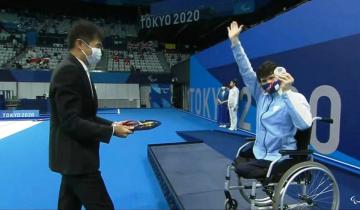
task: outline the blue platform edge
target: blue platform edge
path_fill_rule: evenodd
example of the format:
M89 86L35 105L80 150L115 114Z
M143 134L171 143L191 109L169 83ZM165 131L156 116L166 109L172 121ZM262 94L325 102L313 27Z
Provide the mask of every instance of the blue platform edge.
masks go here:
M185 209L177 195L166 175L155 155L151 148L153 147L169 145L193 144L200 143L204 143L201 141L194 141L192 142L181 142L175 143L153 144L149 144L147 149L148 155L148 159L151 165L156 176L160 186L167 201L169 206L169 209L177 210L181 210Z

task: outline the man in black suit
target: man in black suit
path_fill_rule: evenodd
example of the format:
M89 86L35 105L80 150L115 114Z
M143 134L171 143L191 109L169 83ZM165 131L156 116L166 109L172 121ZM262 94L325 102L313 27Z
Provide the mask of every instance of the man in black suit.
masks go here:
M87 209L114 209L113 204L108 194L99 170L99 148L100 142L108 143L113 135L120 137L126 137L131 134L133 128L101 118L96 115L98 105L96 91L90 77L88 69L90 65L95 65L101 58L102 39L103 35L98 27L92 23L87 21L78 21L72 28L68 35L69 55L59 65L52 75L50 87L51 116L50 127L49 163L52 170L62 175L58 204L58 209L81 209L82 205Z

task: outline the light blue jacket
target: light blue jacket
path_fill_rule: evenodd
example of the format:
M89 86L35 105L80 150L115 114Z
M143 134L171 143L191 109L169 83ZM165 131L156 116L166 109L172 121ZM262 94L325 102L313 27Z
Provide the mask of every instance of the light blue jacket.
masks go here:
M272 161L280 157L279 150L282 149L296 149L296 141L294 138L297 128L302 130L310 127L312 122L312 117L310 111L310 107L305 97L301 94L290 90L285 92L280 92L272 94L267 94L262 88L258 81L255 73L243 48L240 42L232 47L233 54L238 65L240 73L246 86L249 88L252 95L255 99L257 103L256 128L256 140L252 151L257 159L263 159Z

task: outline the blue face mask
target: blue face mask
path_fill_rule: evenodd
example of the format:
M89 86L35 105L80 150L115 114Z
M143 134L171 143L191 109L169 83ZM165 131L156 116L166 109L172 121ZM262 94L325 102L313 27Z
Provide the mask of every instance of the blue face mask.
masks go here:
M80 49L83 54L85 55L87 60L90 65L96 65L101 59L102 53L100 48L95 48L88 45L90 44L88 44L84 41L80 39L85 45L91 49L92 53L91 55L87 55L82 49Z
M262 87L265 91L266 92L270 94L277 92L280 88L280 82L279 80L275 80L275 81L262 85Z

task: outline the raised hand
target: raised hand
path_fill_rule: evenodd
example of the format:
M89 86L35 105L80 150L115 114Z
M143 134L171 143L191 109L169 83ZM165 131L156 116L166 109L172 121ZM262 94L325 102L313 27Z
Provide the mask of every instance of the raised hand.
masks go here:
M294 79L290 74L286 72L287 73L283 73L279 75L277 75L277 78L281 81L281 85L280 87L282 90L284 92L290 89L291 89L292 84L294 83Z
M231 41L237 40L238 38L239 33L242 31L243 27L243 25L240 25L240 27L236 21L234 21L230 24L231 25L227 27L228 35L228 36Z

